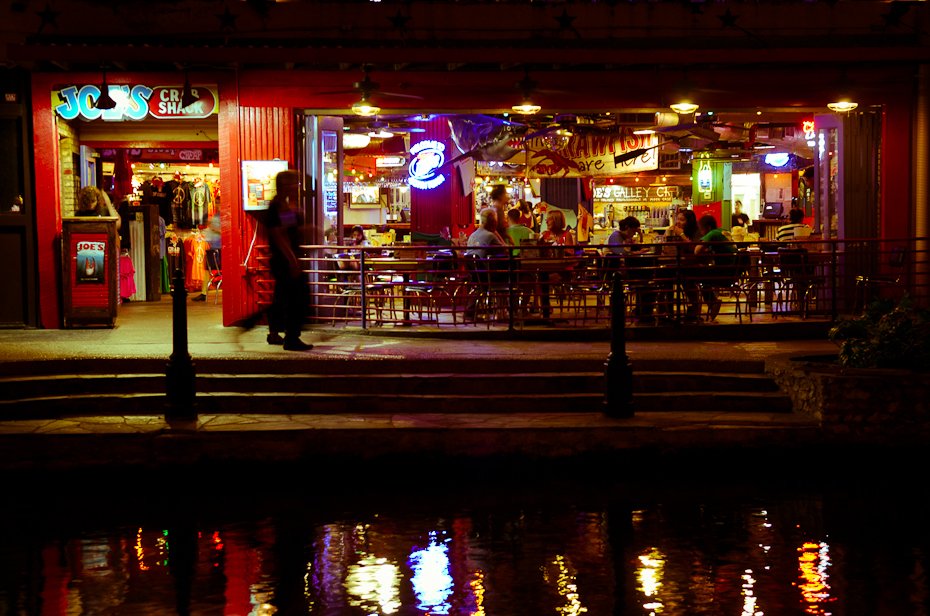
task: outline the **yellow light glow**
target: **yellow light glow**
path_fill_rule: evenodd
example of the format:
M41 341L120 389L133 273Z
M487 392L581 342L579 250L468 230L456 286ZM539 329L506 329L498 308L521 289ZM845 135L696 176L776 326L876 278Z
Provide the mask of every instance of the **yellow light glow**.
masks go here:
M556 565L559 570L556 582L556 586L559 594L565 598L565 605L556 608L556 611L564 616L576 616L588 611L586 607L582 606L579 595L574 573L570 570L570 564L564 556L557 555L552 564Z
M686 115L693 113L699 108L699 105L684 101L683 102L677 103L670 105L670 108L674 111L679 114Z
M479 570L474 573L475 577L470 582L470 586L474 595L476 608L475 611L470 613L470 616L485 616L485 612L483 602L485 591L483 583L484 577L483 571Z
M532 103L532 102L526 100L519 105L513 105L512 110L525 115L529 115L538 113L541 109L541 107Z
M657 548L652 548L648 553L638 556L641 566L637 568L636 577L638 584L637 589L649 600L642 606L653 614L661 612L664 605L658 596L664 575L665 557Z
M849 112L856 109L858 107L858 103L853 102L843 100L845 101L832 102L827 104L827 107L831 110L838 113Z
M807 603L805 607L806 612L813 615L823 615L827 613L823 604L837 599L830 596L830 587L827 582L828 576L827 570L830 564L829 551L829 546L824 543L805 542L799 550L799 578L805 582L797 586L801 592L803 601Z
M399 592L400 582L402 578L399 567L386 561L386 559L367 554L356 564L348 567L345 586L349 595L348 602L351 606L365 608L370 611L380 609L385 614L392 614L400 608Z
M142 544L142 529L141 526L138 530L136 539L135 550L140 570L145 571L149 569L149 567L145 565L143 558L144 552Z
M634 135L644 135L655 134L655 131L652 129L639 129L634 131L633 132Z
M363 99L353 104L351 108L356 115L367 116L371 116L380 112L381 108L365 99Z

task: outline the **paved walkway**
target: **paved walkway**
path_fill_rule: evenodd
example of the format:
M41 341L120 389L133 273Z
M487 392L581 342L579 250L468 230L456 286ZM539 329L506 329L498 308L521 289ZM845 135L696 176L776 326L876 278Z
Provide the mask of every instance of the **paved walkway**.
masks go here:
M775 444L798 445L819 437L817 426L808 419L792 415L733 413L642 413L629 420L608 419L599 414L569 412L507 415L310 415L304 416L202 415L196 424L166 424L163 417L61 417L53 420L0 421L0 465L7 468L45 468L118 463L160 464L211 459L285 460L326 453L368 456L416 451L436 455L528 454L559 457L584 452L660 447L710 447L722 445ZM299 362L311 373L316 363L331 360L452 360L525 361L604 360L610 351L608 342L465 340L444 340L351 333L305 332L304 339L316 346L309 353L294 353L266 344L264 326L249 332L220 326L217 307L201 304L189 310L189 350L195 362L227 362L230 367L243 360L259 360L268 371L274 371L274 361ZM27 374L40 364L81 365L93 360L118 366L124 360L149 359L159 363L172 353L170 302L124 306L117 328L107 329L51 330L0 330L0 373ZM626 343L633 365L649 362L702 362L757 361L773 357L833 354L837 348L827 340L783 340L757 342L675 341Z

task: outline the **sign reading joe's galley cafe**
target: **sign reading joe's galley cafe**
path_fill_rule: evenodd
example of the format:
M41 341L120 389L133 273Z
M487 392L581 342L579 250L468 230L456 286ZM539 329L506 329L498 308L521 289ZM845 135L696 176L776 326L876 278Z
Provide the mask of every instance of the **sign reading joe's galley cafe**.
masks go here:
M115 108L106 110L96 109L95 104L101 93L100 86L89 84L80 86L71 85L52 92L52 107L59 116L66 120L80 119L85 120L102 119L106 121L141 120L150 117L160 119L193 118L207 118L217 111L217 94L214 86L192 86L192 93L199 99L194 103L182 108L181 101L184 86L178 85L108 85L108 93L116 104Z
M679 186L632 186L606 185L604 186L596 186L594 190L594 201L609 203L668 203L679 196Z

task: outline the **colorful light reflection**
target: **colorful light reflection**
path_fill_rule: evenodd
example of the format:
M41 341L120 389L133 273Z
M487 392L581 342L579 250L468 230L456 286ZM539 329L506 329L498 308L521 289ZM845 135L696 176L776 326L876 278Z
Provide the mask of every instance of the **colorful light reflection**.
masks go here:
M557 612L565 616L576 616L588 611L586 607L582 606L577 586L575 582L576 578L570 568L570 564L564 556L557 555L553 562L559 569L558 576L556 580L556 586L560 595L565 598L565 605L556 608Z
M649 611L651 616L662 612L663 604L658 598L658 592L662 585L665 561L664 555L657 548L653 548L646 554L639 556L641 566L637 569L636 576L639 585L637 589L642 592L649 601L642 606Z
M806 542L798 549L799 571L799 579L803 582L798 585L802 595L802 603L806 603L805 611L810 614L820 616L830 616L831 612L826 611L824 604L836 600L830 596L830 587L827 581L829 576L827 570L831 563L829 556L829 546L825 543Z
M366 555L357 564L349 566L345 583L346 589L350 597L348 601L349 605L356 607L363 607L371 612L380 608L381 613L392 614L400 608L401 604L399 600L399 586L401 579L400 568L383 558L377 558L372 555Z
M444 615L449 613L450 607L447 599L452 593L453 580L449 572L448 546L438 541L436 532L429 532L430 542L428 548L413 552L408 561L408 566L413 570L414 574L411 580L414 592L417 596L418 608L430 614Z

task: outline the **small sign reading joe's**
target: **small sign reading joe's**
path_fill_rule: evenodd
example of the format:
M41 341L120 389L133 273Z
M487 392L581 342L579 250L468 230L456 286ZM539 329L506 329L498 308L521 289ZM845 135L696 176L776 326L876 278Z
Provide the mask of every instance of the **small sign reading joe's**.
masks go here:
M75 284L106 284L104 262L106 251L106 241L79 241L77 245Z

